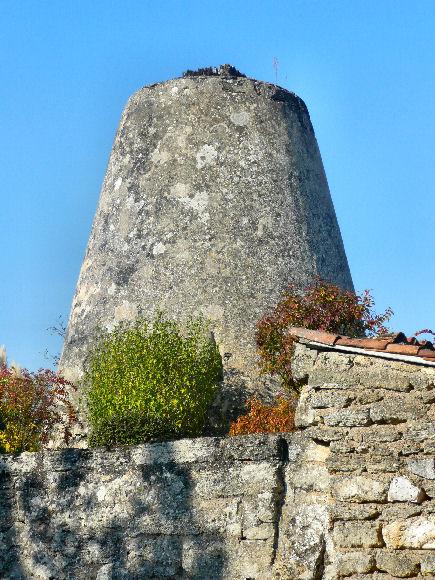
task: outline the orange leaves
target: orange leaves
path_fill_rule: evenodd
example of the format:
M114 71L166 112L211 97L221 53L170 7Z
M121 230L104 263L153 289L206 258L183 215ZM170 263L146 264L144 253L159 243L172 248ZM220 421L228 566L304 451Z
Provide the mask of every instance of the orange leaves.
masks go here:
M249 412L245 415L240 417L230 425L229 436L252 434L257 433L269 433L288 432L294 430L294 411L290 401L282 397L277 397L275 406L264 405L261 401L254 397L247 401Z

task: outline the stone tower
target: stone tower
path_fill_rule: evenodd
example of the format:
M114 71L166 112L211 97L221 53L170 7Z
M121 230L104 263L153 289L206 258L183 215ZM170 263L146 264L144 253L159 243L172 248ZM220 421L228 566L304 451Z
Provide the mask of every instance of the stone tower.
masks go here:
M177 319L201 313L212 320L216 339L229 367L249 376L255 375L254 326L261 315L277 301L288 283L303 285L318 276L352 290L352 281L321 158L307 108L299 97L278 86L246 78L227 65L219 68L145 87L131 97L123 113L110 158L90 238L74 298L60 366L67 376L76 379L80 374L86 349L96 327L109 330L122 320L131 320L141 314L151 316L158 308Z

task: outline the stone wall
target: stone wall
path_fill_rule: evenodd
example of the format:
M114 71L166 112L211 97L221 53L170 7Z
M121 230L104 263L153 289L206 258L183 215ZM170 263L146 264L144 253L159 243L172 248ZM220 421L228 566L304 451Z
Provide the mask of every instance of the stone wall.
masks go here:
M89 579L143 578L264 580L274 578L290 580L331 580L340 578L389 580L396 578L435 578L435 421L435 367L333 351L301 342L296 348L293 364L296 377L305 380L296 416L300 431L291 434L197 439L112 450L70 449L3 457L0 462L0 578Z
M329 572L333 578L347 576L362 578L382 573L381 578L424 577L435 578L435 367L378 358L368 354L353 354L320 349L308 343L297 345L293 366L298 378L308 379L308 385L303 389L296 420L307 436L325 446L328 452L326 463L330 485L330 531L334 548L334 557Z
M315 449L298 433L287 436L253 436L230 438L204 438L159 444L142 445L113 451L72 449L1 458L0 578L106 579L125 578L267 579L292 567L292 577L316 578L321 573L325 551L324 533L326 513L324 507L301 503L298 521L293 498L299 485L290 483L302 464L317 461ZM285 520L286 530L282 533L281 523Z

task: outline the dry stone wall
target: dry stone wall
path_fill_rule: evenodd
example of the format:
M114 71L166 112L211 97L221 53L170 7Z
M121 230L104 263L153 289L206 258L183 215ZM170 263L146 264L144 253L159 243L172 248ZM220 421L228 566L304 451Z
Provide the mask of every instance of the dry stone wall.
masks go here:
M293 498L299 484L287 482L293 468L297 469L311 457L316 461L314 450L299 433L287 436L253 436L230 438L204 438L167 443L136 446L112 451L70 449L2 458L1 463L0 541L0 578L81 579L146 579L150 578L195 579L267 579L292 568L291 577L316 578L321 574L324 555L324 524L326 516L324 507L301 504L300 519ZM286 532L281 535L281 521L286 521Z
M298 343L293 362L294 374L305 382L296 416L300 431L288 434L198 439L136 446L114 450L68 449L0 458L0 577L20 579L140 579L144 578L258 580L332 580L341 578L390 580L397 578L435 579L435 371L432 367L328 350L312 344Z
M332 578L351 577L360 579L379 575L384 580L388 578L435 577L435 368L358 354L321 350L309 344L298 344L293 365L298 377L307 379L308 383L303 390L297 414L297 422L307 436L327 448L326 467L329 479L330 509L330 529L334 554L329 573Z

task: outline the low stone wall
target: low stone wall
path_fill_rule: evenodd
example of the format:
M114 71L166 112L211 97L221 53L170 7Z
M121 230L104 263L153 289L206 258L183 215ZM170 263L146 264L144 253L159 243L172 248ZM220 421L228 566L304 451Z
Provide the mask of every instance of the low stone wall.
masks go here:
M292 364L296 376L305 382L296 416L300 431L288 434L223 438L211 437L111 450L70 449L0 457L0 578L83 579L241 579L330 580L346 577L354 579L435 578L435 368L336 351L299 343Z
M17 457L3 456L1 460L0 567L2 578L108 579L121 578L186 578L209 579L270 578L281 569L293 566L295 578L306 570L313 570L312 579L323 566L325 512L323 506L301 506L301 520L292 522L295 490L287 484L291 472L300 468L300 464L316 460L315 445L310 446L299 433L287 436L253 436L229 438L204 438L167 443L135 446L114 451L73 449L21 455ZM281 523L287 521L285 534L281 535Z
M362 578L382 573L381 578L435 577L435 367L378 358L368 354L352 354L324 349L309 344L297 344L293 367L298 378L306 380L295 420L307 436L325 446L328 451L326 462L329 480L331 532L334 555L328 573L333 579L348 576Z

